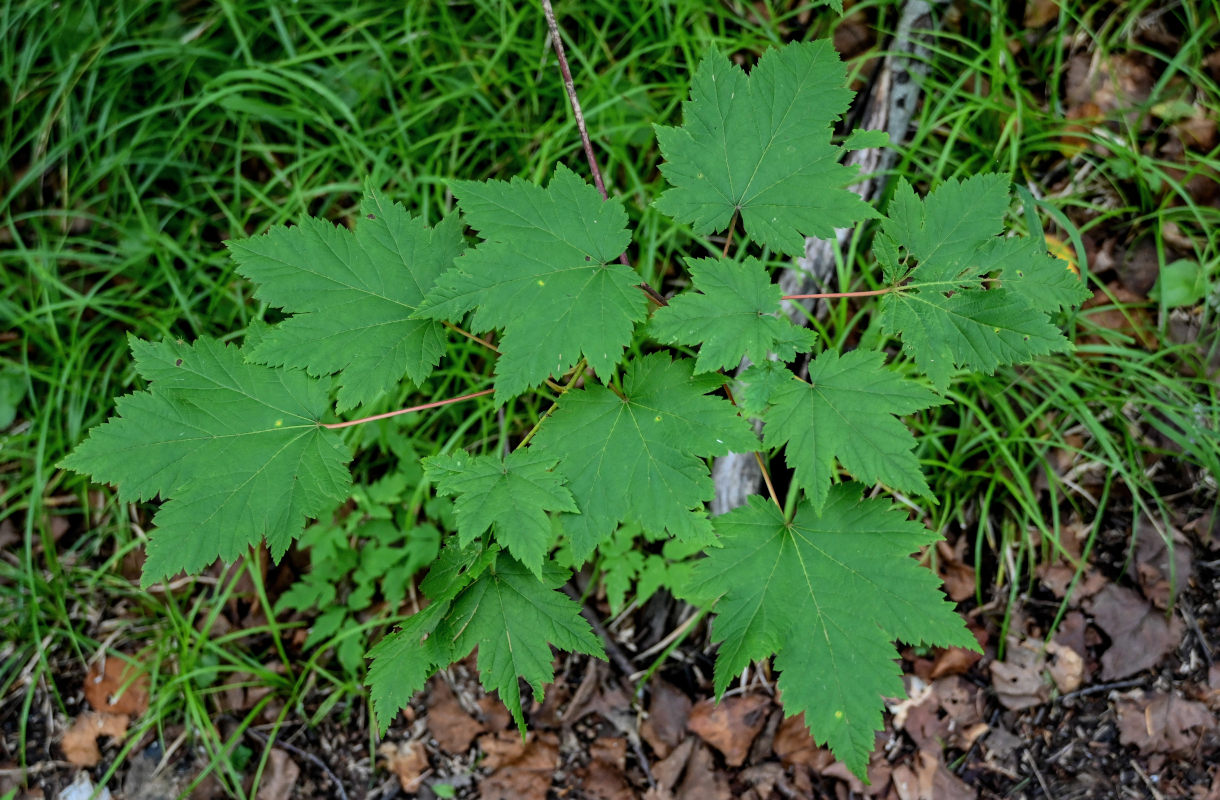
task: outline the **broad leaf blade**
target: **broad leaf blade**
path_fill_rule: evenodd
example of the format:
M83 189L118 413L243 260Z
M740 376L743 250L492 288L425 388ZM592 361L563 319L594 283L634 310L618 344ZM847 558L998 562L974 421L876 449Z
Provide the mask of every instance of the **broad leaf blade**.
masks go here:
M682 128L655 126L664 161L661 171L671 186L655 203L658 209L704 234L726 229L737 211L750 238L789 255L804 254L804 236L833 237L835 227L846 227L877 214L846 187L856 171L837 163L842 151L831 144L831 125L846 109L853 94L845 88L846 72L829 40L788 45L764 54L748 78L741 69L715 50L702 60L692 81L691 98L685 105Z
M138 372L150 382L149 390L118 399L118 415L99 427L60 465L119 487L121 499L149 499L158 494L167 500L156 515L142 581L146 585L182 570L198 572L218 558L232 562L263 539L277 558L302 531L306 518L323 515L346 497L350 486L347 449L337 434L318 425L328 406L325 386L303 373L248 364L238 348L203 338L190 345L175 342L151 343L131 339Z
M551 645L570 652L579 652L605 659L603 644L581 614L579 605L557 589L568 577L568 572L547 564L540 579L512 558L501 555L492 569L487 570L455 599L444 629L453 644L454 659L460 659L477 646L480 681L487 691L496 691L512 715L523 735L526 730L517 678L526 678L539 702L543 700L543 685L554 679Z
M794 479L804 490L816 509L825 502L833 476L835 458L857 479L866 483L882 482L895 489L927 496L929 489L914 453L915 437L897 417L943 403L936 393L884 366L882 352L856 350L842 356L825 350L810 365L807 383L792 377L770 393L771 408L765 413L764 442L769 447L785 447L785 460L794 470Z
M1001 365L1024 362L1036 356L1070 350L1071 344L1049 318L1050 313L1079 304L1088 294L1079 278L1045 254L1045 242L998 237L1009 202L1007 178L997 175L981 175L963 181L949 180L921 201L905 181L900 182L878 240L877 255L895 289L882 297L880 320L885 329L901 337L904 350L927 375L938 390L946 388L955 366L991 373Z
M701 507L715 491L704 459L734 450L748 453L759 445L748 424L726 400L706 395L716 384L693 378L690 360L671 361L666 354L652 354L634 362L626 369L621 397L608 389L598 386L567 392L559 401L557 411L542 425L531 447L559 461L557 470L564 474L582 515L563 518L578 564L627 517L649 530L693 538L711 533Z
M242 275L260 284L255 297L295 314L267 333L251 355L262 363L306 368L313 375L340 373L338 404L340 410L366 403L397 386L405 376L418 385L428 377L445 351L444 327L436 321L411 318L426 293L464 248L458 217L451 216L430 230L420 218L411 218L402 206L375 192L363 201L355 232L310 217L293 227L276 227L264 235L226 243Z
M629 244L625 210L617 199L603 201L597 191L561 164L546 190L523 181L455 182L454 189L466 219L486 240L459 260L451 271L442 276L416 316L457 321L472 310L470 325L476 331L504 329L496 371L496 400L503 401L568 370L583 356L598 374L607 377L622 357L636 323L645 318L646 298L638 288L640 277L616 260Z
M715 667L715 689L720 694L751 660L776 654L787 714L804 711L814 737L862 777L873 742L873 731L881 727L882 696L902 696L903 689L892 640L978 650L978 645L940 592L938 578L907 556L938 538L884 500L861 500L860 485L833 486L821 514L804 504L789 523L773 503L754 495L748 504L713 521L723 546L695 565L685 596L703 604L719 598L712 636L722 644Z
M365 682L369 686L375 721L380 733L384 735L391 721L400 710L408 706L413 696L424 687L428 679L437 669L448 665L453 660L444 637L434 633L449 611L449 603L435 601L406 620L399 631L387 635L367 653L366 658L372 660Z
M543 563L552 542L552 523L546 511L579 512L570 493L563 485L563 477L552 470L556 461L527 449L511 453L504 459L489 455L477 456L446 454L424 459L424 466L430 478L437 483L438 493L457 496L455 507L460 545L466 546L489 528L493 529L496 540L536 575L541 578Z
M651 322L651 331L660 341L700 346L695 369L700 372L737 367L744 355L756 363L766 360L769 353L775 353L781 361L789 361L798 353L810 350L817 336L812 330L798 327L780 313L782 289L771 281L763 262L751 257L740 263L720 257L686 260L695 291L686 291L671 299L668 306L657 309Z

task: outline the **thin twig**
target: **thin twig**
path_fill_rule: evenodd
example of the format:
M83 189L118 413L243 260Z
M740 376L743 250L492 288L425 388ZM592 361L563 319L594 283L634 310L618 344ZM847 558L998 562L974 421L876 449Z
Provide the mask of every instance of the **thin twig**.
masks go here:
M334 430L414 412L443 406L487 395L495 391L494 388L462 396L397 410L354 420L338 423L321 424L321 427Z
M337 795L342 800L348 800L348 796L342 784L336 775L327 764L315 755L299 748L285 741L278 739L272 744L270 738L260 732L247 728L244 732L259 741L265 746L279 747L293 754L306 759L322 770L329 778L335 786Z
M1146 684L1146 679L1138 678L1096 685L1058 696L1060 701L1072 698L1096 694L1104 693L1114 689L1121 689L1137 687L1141 687Z
M1141 779L1150 792L1154 800L1165 800L1164 796L1156 787L1142 768L1135 761L1131 761L1131 765L1137 774Z
M550 0L541 0L554 49L556 53L562 77L594 183L604 201L609 198L600 169L593 149L564 48L555 13ZM664 297L646 282L642 282L638 286L646 295L660 306L669 305ZM630 264L625 251L619 257L620 263L630 268Z
M1042 774L1028 749L1024 749L1023 754L1024 758L1032 769L1036 778L1046 797L1050 800L1054 800L1054 795L1050 790Z
M562 589L568 596L580 605L582 615L591 626L596 634L605 644L608 657L625 677L632 674L635 670L634 666L619 647L593 610L583 603L579 591L570 584L565 584Z

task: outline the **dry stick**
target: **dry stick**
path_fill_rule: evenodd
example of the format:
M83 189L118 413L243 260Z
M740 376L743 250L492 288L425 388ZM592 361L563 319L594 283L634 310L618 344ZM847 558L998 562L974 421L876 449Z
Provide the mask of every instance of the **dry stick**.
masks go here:
M541 0L544 12L560 68L564 85L574 115L578 130L595 185L604 200L609 198L588 133L582 109L578 98L555 15L550 0ZM637 285L647 296L660 306L668 306L666 299L645 281ZM620 254L619 260L624 266L631 267L625 252L624 252Z
M337 795L341 800L348 800L348 796L342 784L336 775L325 762L315 755L299 748L285 741L278 739L272 744L269 738L260 732L247 728L244 732L259 741L265 746L279 747L289 752L306 759L320 768L329 778L336 787Z

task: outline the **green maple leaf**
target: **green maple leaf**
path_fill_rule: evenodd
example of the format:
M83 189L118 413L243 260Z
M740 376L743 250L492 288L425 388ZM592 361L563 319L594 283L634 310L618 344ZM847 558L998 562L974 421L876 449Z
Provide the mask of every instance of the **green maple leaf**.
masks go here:
M562 517L576 563L581 563L628 516L649 531L667 530L678 537L695 538L711 533L701 506L715 491L705 459L734 450L747 453L759 447L748 423L723 399L707 396L719 381L693 377L691 360L672 361L662 352L632 362L625 371L621 396L601 386L566 392L552 417L542 425L531 447L559 461L557 470L565 476L581 513Z
M788 45L765 53L749 75L715 50L702 60L692 81L691 98L684 106L682 128L654 126L664 160L660 170L670 185L654 205L701 235L726 229L737 211L750 238L790 255L804 255L804 236L831 238L836 227L847 227L878 214L855 194L843 188L853 180L856 170L837 163L842 151L831 143L831 125L847 109L853 93L845 88L846 71L829 40Z
M950 180L920 201L907 181L900 181L874 250L886 277L897 289L882 296L880 321L884 328L901 335L903 348L941 391L946 387L955 365L992 374L997 366L1027 361L1038 355L1070 350L1071 344L1049 318L1049 313L1079 304L1089 293L1066 264L1047 257L1044 243L1029 240L998 238L1009 201L1007 177L981 174L963 181Z
M751 256L739 263L722 257L686 260L695 291L684 292L671 299L668 306L657 309L651 321L651 331L656 338L665 342L700 346L696 362L696 372L736 367L745 355L756 363L766 360L769 353L775 353L781 361L789 361L799 352L809 352L817 338L815 332L797 326L779 312L783 290L771 281L764 264Z
M812 734L854 772L863 778L876 731L882 728L882 696L901 697L904 692L893 639L915 644L964 647L978 651L978 645L940 591L937 576L907 556L939 537L906 517L905 511L881 499L861 500L861 485L843 484L832 487L821 514L806 504L799 507L790 523L775 504L756 495L747 504L713 521L722 546L695 564L684 595L699 604L717 603L711 638L721 643L713 674L717 695L752 661L775 655L786 715L803 712Z
M130 339L138 372L151 384L149 390L118 398L117 416L99 426L59 465L118 487L121 501L147 500L159 494L166 501L155 516L156 530L150 537L142 581L146 585L182 570L196 574L218 558L231 562L264 539L276 559L302 531L306 518L324 515L346 497L350 488L349 453L338 434L318 425L328 406L326 386L303 373L248 364L239 349L204 337L189 345L178 342L152 343Z
M556 461L526 449L511 453L504 460L492 455L476 456L447 454L430 457L423 462L428 475L437 485L437 493L457 496L455 507L460 545L466 546L488 529L493 528L496 540L534 573L541 577L542 565L552 542L552 525L546 511L579 512L570 493L563 485L563 477L552 471Z
M556 589L568 579L568 572L550 564L545 565L541 579L518 562L502 554L495 564L456 597L442 629L436 632L452 641L452 660L459 660L477 646L480 681L487 691L496 691L511 713L523 736L526 730L521 704L518 677L524 678L533 689L535 700L543 701L543 685L554 679L551 645L570 652L579 652L605 659L603 644L580 614L580 605Z
M882 352L856 350L841 356L831 351L822 352L809 366L808 383L792 377L769 393L771 406L764 415L764 443L770 448L785 447L785 459L816 510L824 504L833 478L835 458L857 479L867 483L882 482L897 490L925 495L930 491L914 453L915 437L897 417L946 402L929 389L884 366Z
M397 631L386 636L366 654L372 661L366 677L378 729L383 736L395 714L407 706L412 698L435 672L461 657L453 655L454 632L447 627L450 610L456 597L498 561L500 547L459 547L454 536L434 562L420 587L430 600L430 604L408 618Z
M598 375L609 376L630 342L635 323L645 319L646 298L639 289L640 277L617 260L630 241L621 200L603 201L597 191L560 164L546 190L521 180L476 182L456 181L451 185L467 221L486 240L457 261L453 269L441 277L416 316L457 321L473 309L469 325L476 331L504 328L496 370L496 401L503 401L570 369L583 356Z
M375 192L361 203L361 217L353 232L316 218L306 218L294 227L276 227L264 235L226 243L242 275L260 284L254 296L294 314L261 337L250 357L262 363L303 368L313 375L339 374L338 410L366 403L399 385L404 375L418 385L430 375L445 350L444 327L436 321L411 318L427 291L464 248L458 217L451 216L430 230L420 218L411 218L402 206Z
M431 604L407 619L398 631L386 636L365 655L372 660L366 677L378 729L383 737L395 715L409 704L413 696L424 687L428 679L438 669L452 663L451 653L444 638L435 634L450 609L450 603L433 600Z

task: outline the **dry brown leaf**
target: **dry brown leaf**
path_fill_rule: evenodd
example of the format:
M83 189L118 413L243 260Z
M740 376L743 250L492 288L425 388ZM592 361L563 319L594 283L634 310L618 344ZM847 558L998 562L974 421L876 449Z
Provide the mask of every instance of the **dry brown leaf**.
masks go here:
M743 764L754 740L765 724L771 707L771 699L763 695L751 694L725 698L718 705L709 699L702 700L693 707L687 723L688 729L722 753L728 766L737 767Z
M683 738L693 703L687 695L667 682L657 679L652 682L648 717L640 727L640 734L660 758L665 758Z
M967 600L975 595L977 585L974 567L965 563L965 554L966 537L961 536L952 547L945 539L937 542L937 571L942 579L945 590L951 599L956 602Z
M726 779L723 773L715 768L714 760L709 750L701 745L696 745L688 764L683 781L675 794L676 800L731 800L732 796Z
M1140 691L1119 699L1116 706L1120 739L1121 743L1138 747L1141 754L1158 753L1185 755L1196 751L1202 735L1216 729L1216 719L1204 704L1186 699L1176 692L1172 694L1154 692L1144 696Z
M697 741L695 737L687 737L664 758L652 765L652 771L655 779L660 787L667 791L672 791L677 784L688 762Z
M98 712L136 716L147 710L149 700L148 695L149 680L147 675L138 665L120 658L111 656L92 663L85 679L83 689L86 700Z
M1147 515L1141 515L1134 526L1135 556L1129 567L1128 574L1137 581L1145 597L1160 609L1167 609L1173 600L1171 589L1179 592L1186 586L1192 575L1194 558L1188 539L1181 531L1171 527L1168 532L1172 547L1166 541L1158 527Z
M924 751L917 754L915 771L921 792L919 800L976 800L979 794L946 768L942 760L940 752L932 752Z
M479 736L478 742L480 749L487 755L482 764L493 771L479 782L481 800L546 800L558 761L558 738L552 733L532 733L525 742L514 730Z
M101 755L97 740L102 735L121 741L125 736L130 720L129 715L91 712L84 712L77 717L72 725L65 733L61 742L61 747L68 762L78 767L94 767L100 762Z
M959 675L967 673L982 657L982 653L958 647L951 647L938 653L931 668L929 675L932 679L936 679L952 675Z
M1084 658L1073 648L1051 641L1046 644L1046 651L1051 657L1047 669L1061 694L1076 691L1082 685L1084 674Z
M977 738L989 730L989 726L984 722L979 688L972 683L958 676L951 676L935 681L932 688L940 706L949 721L949 735L945 743L966 751Z
M1159 342L1154 323L1145 305L1147 299L1138 295L1115 281L1107 286L1108 292L1099 289L1081 306L1081 315L1097 326L1135 339L1140 346L1147 350L1156 350ZM1090 334L1079 337L1081 343L1095 344L1104 342L1101 337ZM1117 302L1122 308L1114 307Z
M1055 0L1033 0L1026 3L1023 22L1024 26L1028 28L1040 28L1059 19L1059 3Z
M635 794L624 776L627 742L620 738L600 737L589 746L590 763L578 771L580 787L587 796L596 800L634 800Z
M404 792L413 793L419 788L419 783L430 768L424 743L418 740L395 743L386 741L378 749L378 754L384 758L386 768L397 776Z
M1133 590L1111 584L1091 599L1090 608L1095 624L1111 639L1111 645L1101 657L1101 678L1105 681L1119 680L1154 666L1181 642L1185 627L1176 614L1168 621L1163 613L1153 608Z
M817 771L824 769L834 759L829 751L818 746L809 731L805 722L804 713L782 720L772 746L775 754L785 766L802 765L807 766Z
M1048 700L1051 692L1041 676L1045 664L1041 641L1031 640L1020 642L1010 639L1005 661L991 663L992 683L998 699L1007 709L1018 710L1038 705Z
M300 769L287 752L279 748L272 748L269 756L267 769L261 782L255 800L286 800L290 798L300 773Z
M439 679L432 680L426 722L429 731L442 750L453 755L459 755L467 752L476 736L484 732L484 727L461 707L446 681Z
M495 732L501 731L508 727L512 721L511 717L503 702L493 695L484 695L478 699L477 704L480 710L482 720L488 731Z

